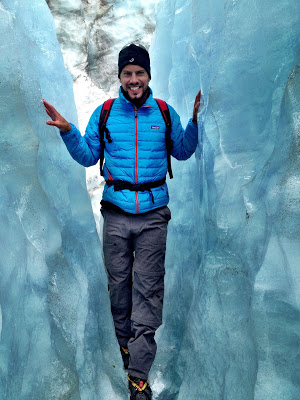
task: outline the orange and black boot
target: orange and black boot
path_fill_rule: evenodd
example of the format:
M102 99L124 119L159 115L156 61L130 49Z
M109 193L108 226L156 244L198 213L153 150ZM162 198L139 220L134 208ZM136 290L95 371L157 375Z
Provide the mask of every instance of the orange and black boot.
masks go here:
M124 368L127 372L128 369L130 356L129 353L128 348L120 346L120 350L123 362Z
M134 377L128 374L127 378L129 381L130 400L151 400L152 398L152 393L148 380L143 380L139 378Z

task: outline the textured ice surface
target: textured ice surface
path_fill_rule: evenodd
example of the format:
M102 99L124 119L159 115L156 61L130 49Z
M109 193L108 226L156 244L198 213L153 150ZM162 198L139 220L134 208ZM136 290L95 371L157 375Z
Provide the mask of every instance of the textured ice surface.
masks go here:
M89 0L46 0L54 16L59 40L62 46L66 65L71 72L75 80L84 72L99 86L106 91L115 95L115 90L118 84L117 73L117 54L124 45L133 41L141 43L148 47L155 27L154 10L159 0L150 0L146 1L140 0L104 1Z
M170 186L171 206L173 213L168 244L165 313L165 323L159 334L159 351L153 374L159 387L165 388L158 399L249 400L256 399L297 400L300 396L300 368L299 347L300 343L299 200L299 56L299 3L295 1L203 1L162 1L157 14L157 27L152 45L153 87L157 96L167 98L185 119L192 106L192 100L200 84L203 90L205 105L201 118L206 122L203 137L203 152L196 157L198 163L174 163L174 179ZM178 191L178 180L184 184Z
M299 99L300 86L297 48L299 37L299 1L202 1L162 1L157 16L157 29L151 49L152 61L152 85L156 96L168 100L179 112L185 125L190 115L195 94L202 87L205 103L200 117L205 123L202 133L203 150L187 162L173 162L174 178L170 183L172 217L168 240L165 311L164 324L158 333L158 355L150 375L156 400L296 400L300 397L299 358L300 307L299 242ZM64 116L76 123L71 78L64 69L51 15L44 0L0 1L1 54L0 69L0 169L1 173L0 188L0 398L7 400L100 400L127 399L125 378L113 333L100 247L89 199L86 192L84 170L71 159L55 129L45 125L46 116L41 103L42 96L53 103ZM100 2L60 1L61 13L74 18L68 7L75 10L84 5L93 9ZM74 57L83 57L76 49Z
M95 101L103 100L103 97L116 96L119 85L117 59L120 49L125 45L133 41L141 43L148 48L150 44L152 34L155 27L155 7L159 0L150 0L146 2L141 0L104 1L90 0L46 0L54 18L58 39L61 45L66 66L73 76L77 104L80 103L81 109L88 112L87 119L90 115L90 109L98 105ZM94 89L93 96L87 96L83 87L89 85ZM88 120L83 123L85 129ZM82 118L79 114L79 124ZM86 103L88 110L83 107Z
M42 103L42 97L53 103L67 118L77 122L71 78L64 68L51 14L44 0L1 1L0 5L1 58L0 67L0 87L1 95L0 118L1 122L0 161L1 180L0 185L0 247L0 303L1 307L0 332L0 398L4 400L99 399L102 392L107 392L106 399L119 399L118 393L125 392L125 383L113 382L119 370L120 361L115 350L104 271L102 266L101 251L89 198L85 185L85 171L70 158L56 130L45 125L46 116ZM109 389L113 383L115 389Z

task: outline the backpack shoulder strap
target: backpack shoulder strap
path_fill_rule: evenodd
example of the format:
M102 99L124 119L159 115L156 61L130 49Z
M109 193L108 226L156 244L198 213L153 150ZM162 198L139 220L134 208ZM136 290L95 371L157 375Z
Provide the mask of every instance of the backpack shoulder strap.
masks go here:
M114 98L106 100L103 104L99 120L99 127L100 143L101 147L100 156L100 175L103 176L103 172L104 152L105 145L104 136L104 132L106 133L106 137L109 143L110 142L112 141L109 132L106 126L110 111L115 100Z
M165 122L166 126L166 131L165 135L166 141L167 157L168 171L170 179L172 179L173 175L171 165L171 151L173 146L173 142L171 139L171 121L170 112L168 106L166 102L160 99L155 99L158 105Z

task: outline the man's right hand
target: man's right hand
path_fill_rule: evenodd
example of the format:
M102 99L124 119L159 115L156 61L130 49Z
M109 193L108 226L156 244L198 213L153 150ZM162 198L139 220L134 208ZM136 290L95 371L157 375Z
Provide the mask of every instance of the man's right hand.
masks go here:
M60 131L65 132L66 132L70 131L72 127L71 126L57 111L52 105L45 100L43 98L43 102L47 113L51 119L51 120L46 121L46 124L57 127Z

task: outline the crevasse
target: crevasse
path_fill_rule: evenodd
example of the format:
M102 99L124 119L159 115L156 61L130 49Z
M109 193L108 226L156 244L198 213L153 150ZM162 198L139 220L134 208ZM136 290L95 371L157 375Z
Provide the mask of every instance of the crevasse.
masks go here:
M169 182L172 213L168 241L164 324L157 333L158 354L150 376L156 400L260 400L264 399L293 400L300 397L299 356L299 294L300 290L299 257L299 43L298 4L296 0L231 1L213 0L209 2L160 1L156 16L156 28L150 50L152 62L152 88L156 97L164 98L180 113L184 125L190 116L195 95L201 86L204 100L199 118L205 124L199 131L200 148L189 162L173 162L174 179ZM0 69L0 174L0 272L0 398L8 400L63 400L127 399L127 387L113 331L100 244L85 181L85 171L71 159L55 129L45 125L46 116L40 99L44 97L72 122L77 122L71 77L65 69L51 14L44 0L0 1L1 56ZM78 20L83 4L79 1L57 2L72 17L69 7L80 10L74 14ZM78 56L78 65L85 62L83 39ZM96 13L98 4L89 2L89 9ZM118 41L111 46L116 52ZM93 79L97 83L97 74L94 70Z

